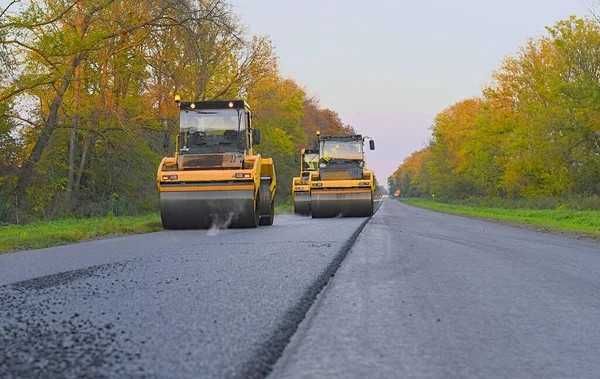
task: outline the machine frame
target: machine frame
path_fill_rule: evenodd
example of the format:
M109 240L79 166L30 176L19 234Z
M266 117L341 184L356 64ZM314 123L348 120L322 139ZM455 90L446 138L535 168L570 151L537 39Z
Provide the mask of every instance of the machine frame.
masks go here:
M255 153L253 147L260 142L260 131L253 128L250 108L244 100L182 102L175 98L180 112L192 110L199 111L206 110L233 109L240 111L246 119L245 138L247 143L243 151L235 152L203 154L187 154L182 152L177 138L175 157L164 157L158 167L156 181L160 199L161 217L165 229L224 227L255 227L259 225L272 225L274 218L274 202L276 187L276 174L273 160Z

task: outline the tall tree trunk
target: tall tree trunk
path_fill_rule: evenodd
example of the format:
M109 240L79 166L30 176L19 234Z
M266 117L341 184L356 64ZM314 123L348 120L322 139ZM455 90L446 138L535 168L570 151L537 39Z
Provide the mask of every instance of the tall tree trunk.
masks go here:
M73 208L73 198L75 174L75 160L77 145L77 136L80 119L81 89L81 67L79 66L74 69L74 95L72 111L72 123L70 132L69 147L68 170L68 179L66 195L66 209L70 212ZM85 20L82 4L77 4L75 7L76 16L75 17L75 28L80 37L83 38L84 29L83 29Z
M90 146L94 146L96 139L96 135L92 133L93 134L89 134L85 140L81 157L75 181L74 187L74 191L77 192L79 191L84 170L86 166L89 153ZM99 130L100 126L100 120L99 111L97 110L93 112L92 121L92 126Z
M68 170L68 180L66 194L66 204L67 210L71 209L73 205L73 199L75 172L75 160L77 145L77 131L80 120L80 115L79 111L80 105L80 93L81 83L80 66L74 71L74 99L72 119L72 123L70 132L69 145Z
M74 185L74 192L76 193L79 191L82 177L87 161L88 154L90 146L95 143L95 136L88 136L85 141L83 148L82 154L80 160Z
M49 108L49 112L42 131L34 145L32 152L23 164L19 173L15 190L21 197L21 202L20 207L26 206L25 196L25 192L32 182L35 165L39 162L45 149L47 146L58 124L58 114L63 102L64 96L70 85L75 71L79 66L83 58L83 53L79 53L73 57L69 67L63 76L54 98Z

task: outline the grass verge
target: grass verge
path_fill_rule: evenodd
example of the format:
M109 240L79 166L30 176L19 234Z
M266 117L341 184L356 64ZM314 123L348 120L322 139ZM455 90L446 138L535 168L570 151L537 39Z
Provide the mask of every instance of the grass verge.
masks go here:
M65 219L34 223L23 225L16 225L0 226L0 253L25 249L41 248L94 239L103 236L153 232L162 229L159 216L155 213L141 216L101 217L78 219Z
M286 200L281 202L277 202L275 208L275 213L278 214L289 214L293 213L293 207L291 198Z
M522 209L472 206L459 204L445 203L424 199L404 199L402 201L408 204L441 212L460 215L475 217L515 224L532 226L549 231L574 233L577 234L600 238L600 210L543 209Z
M132 216L80 218L71 218L34 223L23 225L14 225L0 226L0 254L12 251L50 247L107 236L145 233L157 231L162 229L159 215L154 213L140 216ZM278 214L287 214L292 213L292 204L290 200L277 204L275 211Z

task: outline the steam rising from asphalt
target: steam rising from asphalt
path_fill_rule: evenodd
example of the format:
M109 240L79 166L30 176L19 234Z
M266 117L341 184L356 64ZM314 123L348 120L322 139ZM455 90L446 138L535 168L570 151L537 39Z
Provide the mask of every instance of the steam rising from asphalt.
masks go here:
M219 234L221 230L226 229L230 226L233 218L234 214L233 212L229 212L226 218L223 220L219 217L214 217L210 227L207 231L207 236L215 236Z

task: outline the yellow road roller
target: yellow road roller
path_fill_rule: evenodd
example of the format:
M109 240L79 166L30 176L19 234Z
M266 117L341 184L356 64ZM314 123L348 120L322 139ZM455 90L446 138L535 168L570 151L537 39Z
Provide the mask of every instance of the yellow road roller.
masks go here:
M375 150L375 144L373 140L360 135L351 135L347 136L319 136L319 167L317 172L312 173L310 182L311 212L313 218L335 217L339 216L346 217L367 217L372 215L374 211L374 196L376 188L376 180L373 172L365 167L364 152L364 142L368 139L370 149Z
M179 133L177 138L175 156L163 158L158 168L156 181L160 197L160 210L163 227L169 229L244 227L255 227L259 225L272 225L274 218L274 202L276 186L275 167L272 158L265 158L254 152L253 146L260 143L260 130L253 128L251 110L244 100L183 102L176 96L176 102L179 109Z
M310 192L311 187L310 186L311 173L318 171L319 159L319 154L317 149L302 149L300 156L300 177L294 177L292 183L292 190L294 213L302 215L310 215L310 205L311 201Z

